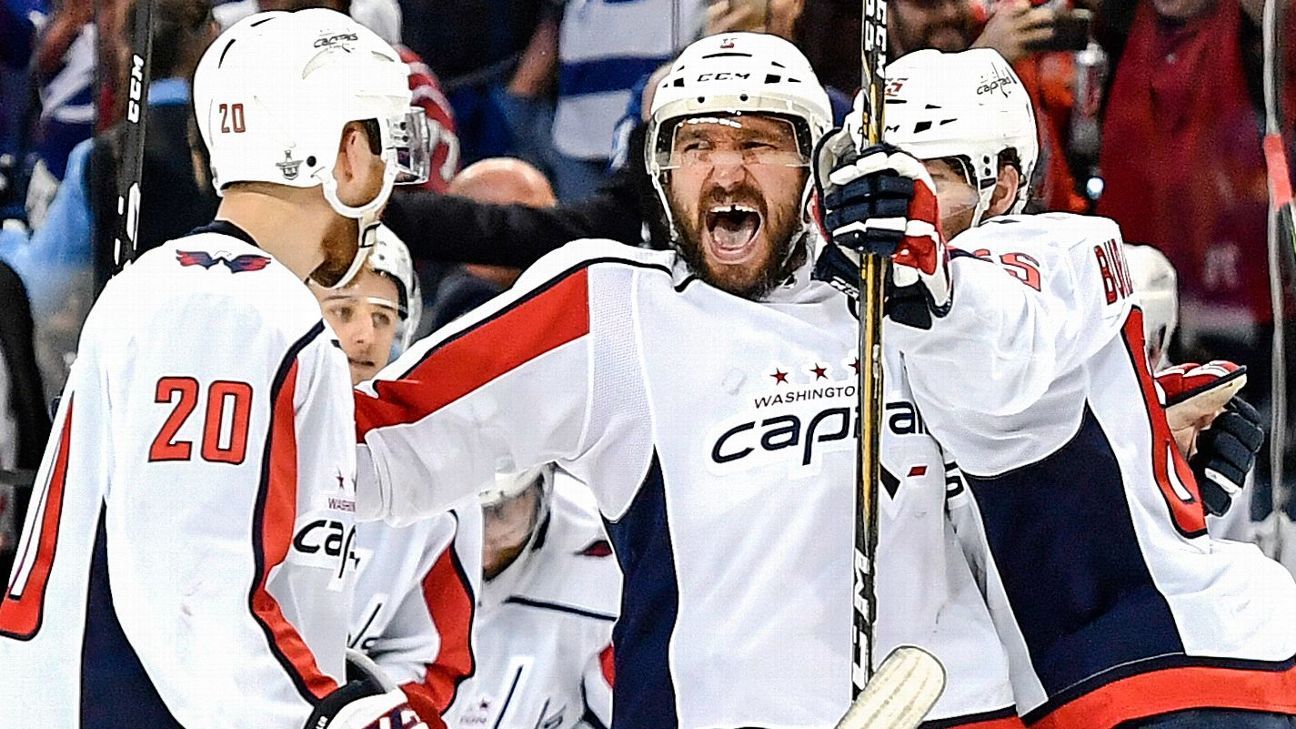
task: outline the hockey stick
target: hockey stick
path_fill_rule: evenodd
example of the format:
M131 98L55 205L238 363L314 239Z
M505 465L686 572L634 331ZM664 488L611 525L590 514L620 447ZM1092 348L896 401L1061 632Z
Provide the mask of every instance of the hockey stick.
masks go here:
M837 725L835 729L913 729L919 726L943 691L946 678L943 666L931 654L912 646L900 646L887 657Z
M1264 150L1267 170L1269 199L1268 242L1268 265L1274 328L1271 357L1272 369L1271 392L1270 469L1271 492L1274 512L1282 512L1291 499L1290 490L1283 483L1283 457L1285 449L1287 421L1286 412L1285 292L1283 287L1282 266L1288 245L1296 252L1296 212L1282 131L1281 109L1279 96L1280 78L1279 27L1281 16L1278 0L1266 0L1263 10L1262 34L1264 63L1263 80L1265 115ZM1275 529L1275 557L1281 555L1283 549L1281 529Z
M877 608L875 586L876 553L878 536L878 487L880 476L880 432L882 409L882 343L881 339L883 288L889 262L879 255L865 255L861 266L858 358L860 433L858 451L857 503L855 512L853 586L854 604L852 642L852 697L859 697L871 674ZM862 125L865 146L881 142L883 128L883 76L886 59L886 26L887 0L863 0L862 23L862 91L867 118Z
M152 23L155 0L135 0L135 21L132 31L127 104L117 182L117 227L114 238L113 273L117 273L134 259L138 253L138 233L141 179L143 174L144 144L146 130L148 86L151 80L150 66L152 57Z

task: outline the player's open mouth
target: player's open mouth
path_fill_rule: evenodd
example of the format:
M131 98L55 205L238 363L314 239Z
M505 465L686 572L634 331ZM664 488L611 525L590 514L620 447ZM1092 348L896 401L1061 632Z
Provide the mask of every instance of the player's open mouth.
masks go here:
M705 227L710 243L711 253L719 262L731 264L740 262L753 253L754 244L763 224L763 217L757 209L743 204L728 203L712 206L705 214Z
M374 362L365 360L357 360L357 359L348 357L348 362L353 366L357 366L369 368L372 368L376 366Z

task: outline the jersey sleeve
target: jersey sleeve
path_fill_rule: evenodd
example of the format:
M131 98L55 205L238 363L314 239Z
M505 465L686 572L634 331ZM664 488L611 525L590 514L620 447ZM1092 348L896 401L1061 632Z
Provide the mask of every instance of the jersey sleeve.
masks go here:
M302 727L318 700L336 688L343 671L341 644L319 653L323 633L306 631L311 601L339 600L342 592L324 587L337 564L318 565L319 591L311 591L289 564L300 497L311 484L336 484L350 476L353 460L320 457L310 444L318 439L320 451L347 447L350 387L337 360L322 320L290 336L267 322L257 307L231 302L184 301L156 312L152 321L140 322L139 335L115 346L104 387L113 406L110 491L105 496L106 554L114 608L124 634L161 699L178 722L186 726ZM248 346L248 333L255 333L256 347ZM341 643L345 624L335 627ZM218 319L221 326L197 326Z
M384 518L395 524L447 509L454 500L479 492L499 472L515 471L552 462L585 476L580 464L589 454L614 448L645 420L629 416L628 399L642 404L642 377L621 363L638 363L628 319L598 304L611 299L628 306L633 268L603 268L592 252L624 250L617 244L590 241L588 246L576 242L527 271L513 289L422 341L356 391L356 420L358 444L358 516L363 519ZM642 473L648 461L647 451L637 449L625 457L626 470Z
M950 263L953 286L952 306L946 316L935 318L929 331L888 322L884 336L898 346L917 396L932 409L964 416L969 427L992 429L1031 408L1049 393L1058 391L1060 381L1118 334L1129 310L1129 286L1117 226L1107 219L1067 216L1068 222L1041 227L1051 216L1023 216L1043 221L1016 219L988 223L955 239L958 244L986 247L956 251ZM1060 233L1070 239L1040 245L1040 239ZM1031 229L1029 235L1013 230L1014 226ZM1030 245L1015 246L1013 240L1023 240Z

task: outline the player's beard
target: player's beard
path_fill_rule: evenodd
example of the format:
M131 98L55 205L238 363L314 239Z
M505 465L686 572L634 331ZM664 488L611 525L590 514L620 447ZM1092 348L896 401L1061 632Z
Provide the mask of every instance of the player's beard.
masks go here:
M325 234L321 247L324 254L324 261L311 273L311 279L318 284L327 288L335 286L349 270L359 250L359 220L339 215L335 215Z
M766 197L752 185L745 183L727 192L714 185L704 189L696 206L682 211L672 198L672 216L675 222L676 247L690 269L704 282L728 293L754 301L760 300L787 278L791 271L804 260L805 253L799 229L801 219L799 194L787 202L777 201L771 207ZM703 238L708 229L708 213L715 205L739 204L755 209L759 216L758 228L754 235L762 239L755 242L763 247L758 256L741 264L731 265L713 261L708 257Z

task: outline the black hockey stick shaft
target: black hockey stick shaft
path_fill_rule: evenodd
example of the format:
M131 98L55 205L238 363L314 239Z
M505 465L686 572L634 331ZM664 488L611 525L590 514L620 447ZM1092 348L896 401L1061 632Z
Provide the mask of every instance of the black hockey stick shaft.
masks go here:
M117 223L115 232L113 257L114 273L118 272L137 256L139 247L138 238L141 181L143 173L144 147L147 122L147 100L151 73L153 12L156 0L135 0L135 16L130 38L131 45L124 90L127 95L122 141L118 163L117 192Z
M878 255L865 255L861 266L858 359L860 365L858 394L861 423L858 453L857 499L854 532L852 667L852 698L860 695L871 674L877 612L876 580L881 456L880 448L882 413L882 341L883 291L890 261ZM867 146L882 141L884 73L887 48L886 32L887 0L863 0L861 29L862 37L862 92L864 101L863 144Z

